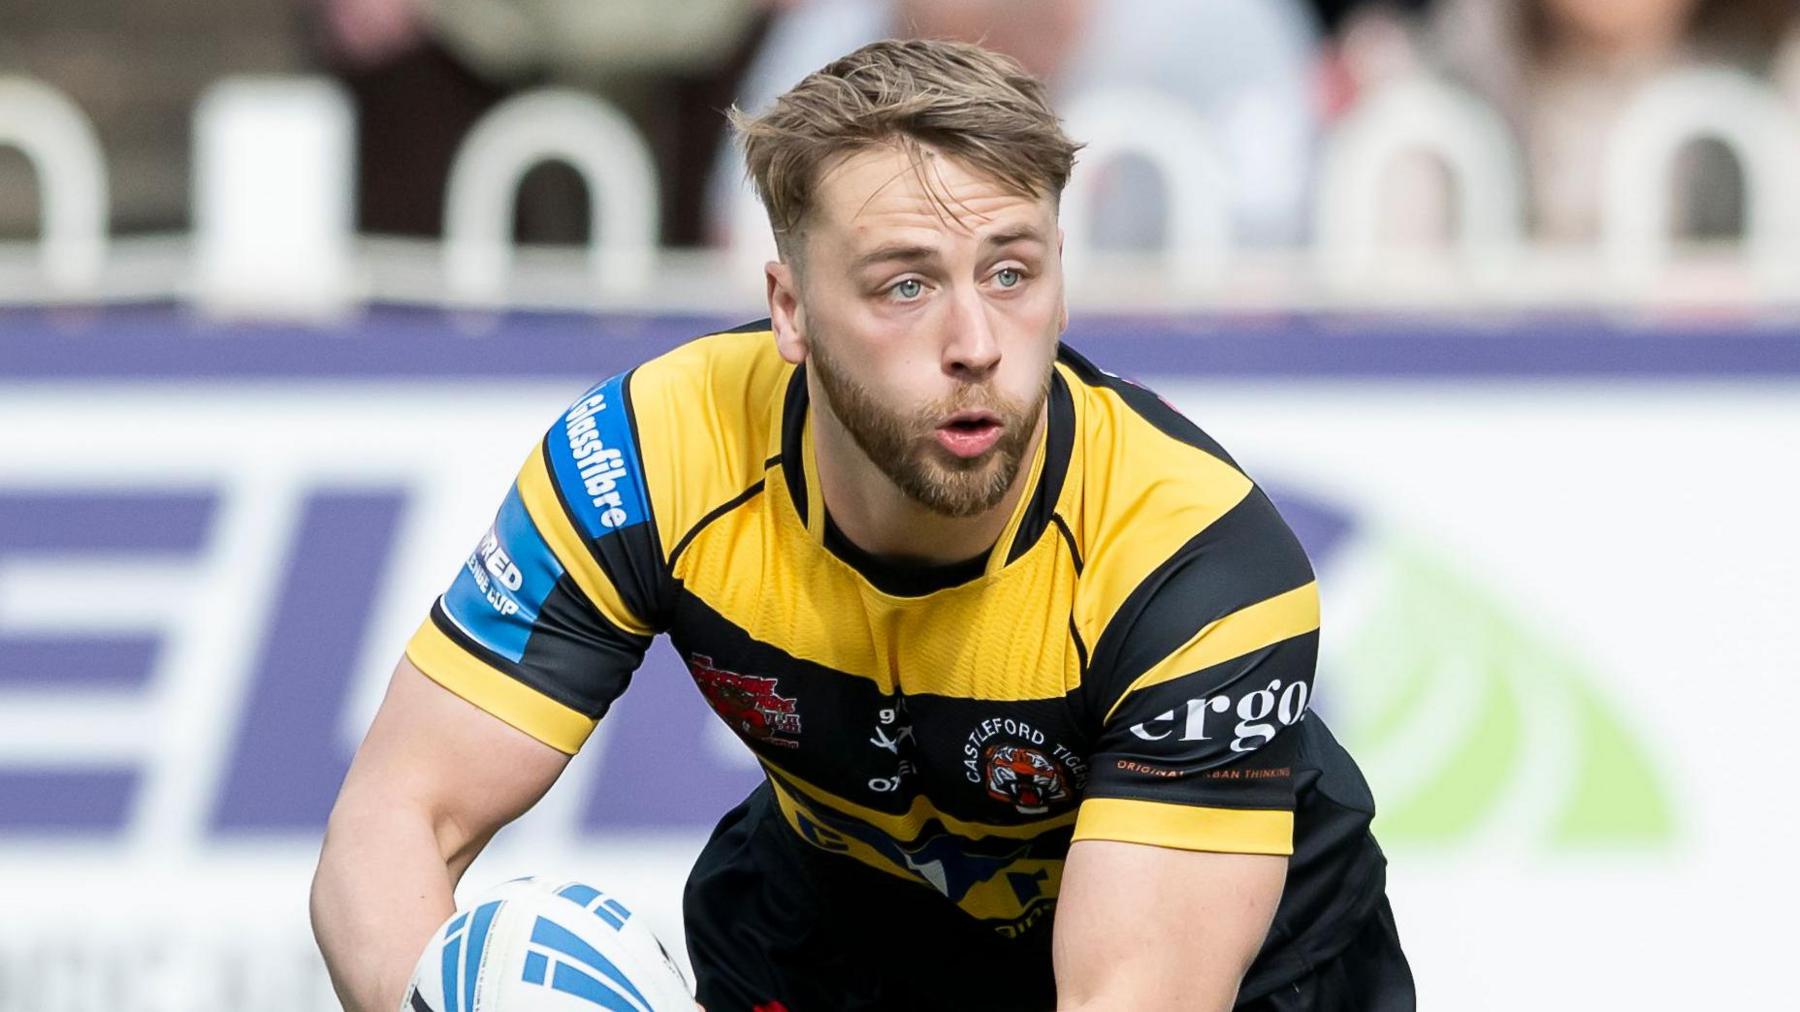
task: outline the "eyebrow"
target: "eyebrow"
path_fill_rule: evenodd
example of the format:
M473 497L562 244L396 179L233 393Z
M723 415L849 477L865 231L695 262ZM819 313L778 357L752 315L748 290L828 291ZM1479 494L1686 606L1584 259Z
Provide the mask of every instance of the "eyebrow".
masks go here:
M1030 241L1045 245L1046 241L1041 232L1034 226L1027 224L1021 224L993 234L984 239L984 245L995 247L1003 246L1020 241Z
M939 250L930 246L908 243L894 243L882 246L854 258L851 267L857 270L884 263L917 263L936 259ZM1018 225L990 235L982 240L985 247L1002 247L1022 240L1045 244L1044 236L1036 227L1029 225Z
M896 243L882 246L855 258L852 262L853 269L862 269L879 263L894 262L914 263L933 259L939 254L935 248L923 245L904 243Z

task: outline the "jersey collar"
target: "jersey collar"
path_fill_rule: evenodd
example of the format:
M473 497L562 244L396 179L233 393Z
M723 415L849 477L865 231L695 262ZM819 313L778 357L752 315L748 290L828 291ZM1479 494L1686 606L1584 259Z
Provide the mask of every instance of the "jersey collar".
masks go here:
M1046 423L1027 478L1028 487L994 546L984 555L960 562L931 566L898 566L868 554L848 540L825 513L813 461L811 417L804 365L794 369L784 396L781 421L780 458L787 491L800 520L816 543L846 563L882 592L900 596L921 596L998 572L1037 543L1051 523L1069 468L1076 421L1071 392L1059 369L1052 371Z

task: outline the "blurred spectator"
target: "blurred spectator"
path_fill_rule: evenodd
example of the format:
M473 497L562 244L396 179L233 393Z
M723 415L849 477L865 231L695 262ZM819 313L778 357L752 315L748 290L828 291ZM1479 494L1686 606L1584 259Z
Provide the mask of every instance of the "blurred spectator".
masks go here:
M1357 15L1371 8L1382 8L1401 14L1414 15L1428 8L1435 0L1311 0L1311 4L1325 32L1329 35L1334 35Z
M1536 237L1553 242L1592 242L1598 231L1604 154L1611 123L1641 87L1661 73L1692 66L1724 65L1763 75L1794 66L1792 0L1440 0L1418 36L1421 59L1469 87L1496 108L1512 125L1525 159L1529 224ZM1681 233L1698 238L1735 234L1742 229L1742 176L1728 152L1715 143L1703 143L1684 153L1676 177L1682 181L1675 218ZM1345 39L1345 61L1362 88L1411 70L1418 61L1400 51L1392 24L1377 21L1347 28L1364 36Z
M63 92L94 124L106 161L113 231L121 234L184 230L189 220L189 167L192 108L206 87L221 76L242 73L286 73L303 69L305 54L289 0L154 0L148 3L119 3L107 0L3 0L0 4L0 74L30 77ZM28 238L38 233L37 183L25 159L14 150L0 146L0 238Z
M1489 100L1516 126L1526 158L1534 230L1544 240L1591 240L1597 232L1600 182L1608 124L1646 81L1668 70L1703 64L1724 64L1763 75L1771 70L1778 46L1794 16L1789 0L1444 0L1431 42L1445 66ZM1716 145L1703 145L1686 153L1680 172L1685 192L1675 218L1681 230L1696 237L1734 234L1741 230L1742 177L1729 155Z
M1098 86L1149 87L1191 104L1212 127L1233 175L1238 241L1265 244L1297 242L1303 235L1308 209L1311 158L1318 128L1313 80L1318 30L1301 0L887 0L801 0L776 17L739 90L738 105L756 113L807 74L865 43L893 36L965 39L1008 53L1048 81L1063 104ZM1158 180L1147 166L1123 159L1109 168L1099 204L1096 237L1103 246L1150 247L1162 241ZM712 227L721 239L729 234L729 205L744 183L741 157L734 147L722 152L709 195Z
M435 236L441 228L445 187L451 160L470 127L495 104L524 87L555 85L593 90L621 107L647 140L659 166L665 244L688 244L698 241L704 180L718 143L717 124L764 17L761 9L776 0L611 0L603 4L587 0L313 0L322 58L353 92L359 111L360 229L371 233ZM519 195L517 235L527 241L579 241L587 232L587 193L578 175L561 165L544 165L528 175Z

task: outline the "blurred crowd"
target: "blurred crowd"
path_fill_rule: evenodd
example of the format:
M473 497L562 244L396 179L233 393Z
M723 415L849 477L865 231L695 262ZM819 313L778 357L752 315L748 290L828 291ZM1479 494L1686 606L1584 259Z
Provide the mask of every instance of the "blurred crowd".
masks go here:
M1763 76L1800 109L1800 17L1790 0L225 0L0 0L0 74L34 77L67 94L94 122L107 158L115 233L175 231L187 224L190 116L206 85L229 74L324 73L342 81L358 112L359 228L363 233L432 236L441 226L447 168L469 128L505 97L541 85L573 87L601 95L626 113L646 140L659 168L665 245L711 245L727 238L742 173L721 112L733 103L755 112L807 72L862 43L884 36L959 37L1005 51L1048 80L1063 103L1101 86L1147 87L1189 105L1212 130L1231 178L1237 242L1274 247L1306 241L1320 140L1363 96L1395 80L1426 73L1469 89L1505 117L1522 152L1529 229L1542 240L1580 242L1594 237L1600 193L1600 152L1610 120L1643 83L1670 69L1721 65ZM1742 227L1741 173L1729 155L1701 144L1681 164L1677 222L1688 235L1730 235ZM578 241L586 235L587 195L572 170L549 163L528 174L518 200L518 235L529 241ZM1159 240L1157 182L1127 160L1104 168L1100 241L1132 246ZM0 238L26 238L35 232L35 189L27 163L15 152L0 149Z

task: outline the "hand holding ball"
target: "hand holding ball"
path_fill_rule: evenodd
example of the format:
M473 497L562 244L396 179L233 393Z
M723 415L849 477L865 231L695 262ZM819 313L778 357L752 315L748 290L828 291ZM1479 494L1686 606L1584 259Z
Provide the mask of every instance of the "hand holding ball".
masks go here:
M503 884L474 898L435 932L414 972L401 1012L687 1012L696 1007L689 986L652 932L619 901L584 883L525 878Z

